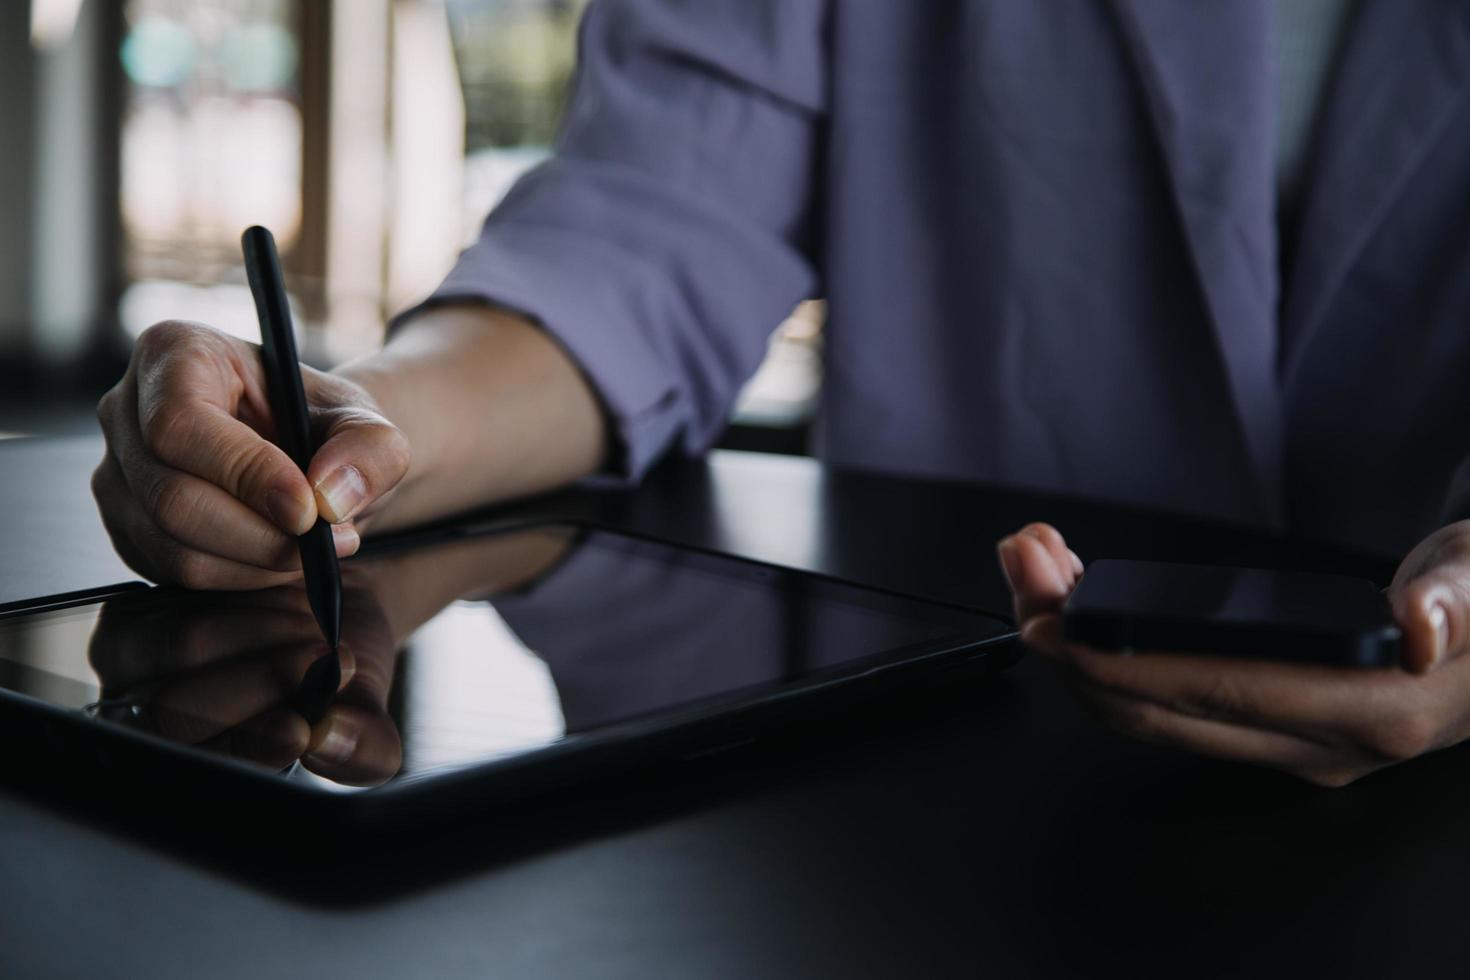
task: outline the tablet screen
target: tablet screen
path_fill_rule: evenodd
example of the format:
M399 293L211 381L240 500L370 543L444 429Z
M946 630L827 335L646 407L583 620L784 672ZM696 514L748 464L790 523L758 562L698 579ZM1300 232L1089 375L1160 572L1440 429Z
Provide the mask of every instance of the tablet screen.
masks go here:
M342 789L416 780L489 762L678 708L742 693L753 697L783 685L965 646L1009 632L1006 624L978 613L888 595L789 571L585 529L556 525L501 532L344 561L342 653L335 673L302 591L295 586L250 593L192 593L161 588L126 593L99 604L0 620L0 687L119 725L245 760L287 777Z

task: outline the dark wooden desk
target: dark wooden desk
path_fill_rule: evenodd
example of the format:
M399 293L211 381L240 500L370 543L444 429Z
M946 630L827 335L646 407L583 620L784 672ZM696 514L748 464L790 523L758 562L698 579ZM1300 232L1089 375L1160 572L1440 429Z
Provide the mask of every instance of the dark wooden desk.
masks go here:
M1462 976L1470 955L1461 884L1470 872L1470 804L1463 751L1446 752L1337 791L1320 791L1274 775L1126 743L1097 731L1036 661L1024 662L1002 681L963 693L900 723L845 730L838 744L719 769L716 789L675 785L637 790L639 801L595 800L541 842L486 861L464 841L422 842L424 861L464 852L461 874L356 903L323 905L292 897L8 790L0 790L0 976L548 976L797 976L1102 975L1108 967L1185 976ZM809 462L728 454L666 467L639 493L571 493L535 504L537 510L580 513L662 536L994 608L1005 605L992 542L1028 519L1054 520L1088 559L1102 555L1197 557L1309 567L1356 567L1381 576L1392 565L1177 517L998 490L825 472ZM85 440L0 444L0 602L128 577L102 538L85 486L100 444ZM362 855L370 870L384 855Z

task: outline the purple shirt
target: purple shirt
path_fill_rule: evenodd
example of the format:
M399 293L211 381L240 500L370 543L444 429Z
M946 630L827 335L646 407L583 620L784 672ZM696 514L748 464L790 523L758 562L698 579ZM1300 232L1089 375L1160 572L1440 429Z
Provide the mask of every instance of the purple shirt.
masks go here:
M579 79L553 159L520 181L434 297L484 299L530 314L568 350L589 376L614 419L624 469L634 478L671 445L699 453L721 432L736 393L761 360L771 330L801 298L826 296L830 313L818 445L831 464L1006 483L1223 516L1394 553L1470 507L1470 4L1430 0L1366 0L1324 104L1298 234L1278 256L1273 185L1272 0L1121 0L1075 3L999 0L597 0L583 25Z

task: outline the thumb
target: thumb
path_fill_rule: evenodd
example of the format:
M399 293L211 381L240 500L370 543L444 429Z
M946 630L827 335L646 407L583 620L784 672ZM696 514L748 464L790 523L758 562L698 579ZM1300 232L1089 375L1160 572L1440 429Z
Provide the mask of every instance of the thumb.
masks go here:
M408 440L400 430L376 411L360 406L328 409L319 413L317 422L324 430L323 438L308 468L307 478L313 488L318 512L332 524L347 522L398 484L408 470L410 455Z
M1002 539L997 548L1003 572L1012 591L1017 624L1021 626L1035 617L1059 611L1080 577L1083 563L1068 549L1062 536L1049 525L1034 522L1015 534Z
M1470 554L1441 561L1410 581L1391 590L1390 598L1395 619L1403 632L1402 665L1414 673L1428 672L1449 660L1470 651Z

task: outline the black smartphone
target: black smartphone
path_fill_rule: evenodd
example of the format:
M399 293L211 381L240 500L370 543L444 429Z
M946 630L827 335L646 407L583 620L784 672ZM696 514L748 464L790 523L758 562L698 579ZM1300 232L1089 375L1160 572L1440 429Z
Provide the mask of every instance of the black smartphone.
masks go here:
M1101 558L1091 563L1062 610L1063 635L1070 641L1110 650L1197 652L1347 666L1390 666L1398 661L1401 636L1385 597L1370 580L1340 575Z

